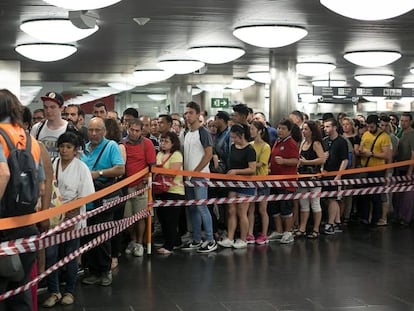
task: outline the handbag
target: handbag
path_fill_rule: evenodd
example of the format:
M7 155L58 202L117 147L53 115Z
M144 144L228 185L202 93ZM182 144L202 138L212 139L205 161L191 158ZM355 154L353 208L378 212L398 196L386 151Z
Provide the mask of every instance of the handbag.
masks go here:
M14 255L9 255L0 257L0 278L8 279L9 280L15 282L17 282L23 279L24 275L24 271L20 258L18 254L12 254Z
M60 159L58 159L56 164L55 173L53 177L52 184L51 202L50 203L49 208L52 208L57 207L62 205L62 201L63 201L60 191L58 187L58 171L59 167ZM53 228L62 223L65 217L65 216L64 212L63 214L59 214L54 216L49 219L50 224L50 228Z
M174 179L174 177L167 176L163 174L156 174L153 179L152 188L153 193L155 194L159 194L164 193L168 191ZM158 167L162 168L172 155L173 154L170 154L167 159L166 159L160 164L156 165L156 167Z

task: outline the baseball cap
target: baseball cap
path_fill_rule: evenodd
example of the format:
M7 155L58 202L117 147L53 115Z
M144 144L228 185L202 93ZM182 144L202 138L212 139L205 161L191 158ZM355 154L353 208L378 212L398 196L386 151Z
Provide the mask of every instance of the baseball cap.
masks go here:
M63 106L64 102L64 99L62 95L58 93L53 92L49 92L45 94L47 95L41 97L42 102L43 101L48 101L46 100L52 101L58 104L60 107Z

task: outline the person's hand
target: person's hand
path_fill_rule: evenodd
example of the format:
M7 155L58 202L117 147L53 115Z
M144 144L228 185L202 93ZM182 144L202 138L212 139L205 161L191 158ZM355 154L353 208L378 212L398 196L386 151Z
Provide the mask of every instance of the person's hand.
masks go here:
M38 226L40 231L43 232L47 231L48 230L50 226L50 222L49 219L45 219L47 220L44 220L40 222L39 222Z
M284 160L283 158L279 156L275 156L275 162L280 165L283 165L284 164Z
M234 169L230 170L226 173L229 175L237 175L236 172L236 170L232 170Z

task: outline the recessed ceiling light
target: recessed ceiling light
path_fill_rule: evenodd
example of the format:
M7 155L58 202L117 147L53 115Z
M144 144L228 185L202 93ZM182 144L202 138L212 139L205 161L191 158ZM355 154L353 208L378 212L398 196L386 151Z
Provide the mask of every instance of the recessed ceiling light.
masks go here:
M401 53L393 51L357 51L353 52L349 52L345 53L344 58L354 64L365 67L378 67L385 66L394 62L402 56Z
M49 4L69 10L75 11L80 10L92 10L102 8L113 5L123 0L42 0L45 2Z
M36 39L46 42L53 43L63 43L74 42L85 38L91 35L96 32L99 28L96 24L94 28L88 29L81 29L73 25L69 19L38 19L36 20L29 20L24 22L20 25L20 29L24 32Z
M301 62L303 63L298 63L296 66L297 72L302 75L309 76L318 76L326 74L333 71L336 67L335 65L330 63L314 62Z
M244 55L245 51L242 49L237 47L215 46L205 46L203 47L192 47L187 51L190 56L194 59L210 64L221 64L230 62Z
M269 71L251 71L253 72L248 72L247 75L249 78L257 82L261 83L268 84L271 82L271 78L270 73Z
M253 25L249 26L244 26L238 27L233 31L233 35L239 39L249 44L260 47L270 48L274 48L286 46L291 44L300 40L308 34L307 30L303 28L298 26L278 25Z
M42 43L37 43L33 44L23 44L16 46L15 51L27 58L37 61L44 62L51 62L60 60L66 58L75 53L77 50L76 46L66 44Z
M363 84L367 86L382 86L394 80L394 76L392 75L372 74L362 74L360 75L355 75L355 79L362 84Z
M414 2L411 0L362 0L364 1L356 0L349 0L345 1L339 0L320 0L320 3L329 9L339 14L350 18L362 20L382 20L392 18L406 13L414 8Z
M165 71L170 72L176 74L187 74L192 73L198 70L204 66L205 66L205 63L196 60L174 59L170 59L168 60L162 60L157 63L157 66Z

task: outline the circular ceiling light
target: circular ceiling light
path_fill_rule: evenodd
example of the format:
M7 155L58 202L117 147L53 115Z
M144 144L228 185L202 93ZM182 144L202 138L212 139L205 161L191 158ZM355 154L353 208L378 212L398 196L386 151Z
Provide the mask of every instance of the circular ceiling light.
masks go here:
M243 49L236 47L214 46L207 46L203 47L192 47L187 51L190 56L194 59L210 64L220 64L227 63L239 58L245 54L245 52Z
M382 97L370 96L363 96L365 97L362 97L370 102L376 102L381 101L385 99L386 99L386 97Z
M75 53L77 49L74 45L64 44L42 43L37 43L33 44L23 44L16 46L15 51L27 58L37 61L44 62L51 62L60 60L68 57Z
M202 90L208 92L222 92L224 90L225 86L221 84L197 84L197 87Z
M407 83L403 83L402 86L404 88L414 88L414 82L405 82Z
M356 51L354 52L348 52L344 54L344 58L350 62L357 65L365 67L378 67L385 66L392 63L402 57L401 53L393 51Z
M109 82L108 85L109 86L114 89L121 91L125 91L130 90L136 87L137 86L126 82Z
M20 25L20 29L27 34L39 40L47 42L56 43L63 43L74 42L85 38L91 35L96 32L99 28L96 24L94 28L88 29L81 29L73 25L69 19L38 19L36 20L29 20L24 22Z
M166 99L167 97L167 95L165 94L149 94L146 96L152 100L157 101L162 101Z
M392 18L406 13L414 8L414 2L411 0L396 0L392 1L388 0L350 0L346 1L338 0L320 0L320 3L329 9L343 16L360 20L382 20Z
M322 87L342 87L346 85L346 81L344 80L315 80L311 82L313 86Z
M249 78L257 82L261 83L268 84L271 82L271 78L270 73L269 71L251 71L253 72L248 72L247 75Z
M113 5L123 0L42 0L45 2L52 5L69 10L75 11L80 10L92 10L102 8Z
M326 74L332 72L336 67L335 65L330 63L314 62L301 62L303 63L298 63L296 66L297 72L302 75L309 76L318 76Z
M414 67L413 67L411 68L410 69L410 73L414 74Z
M362 74L360 75L355 75L355 79L362 84L366 85L367 86L382 86L394 80L394 76L392 75L372 74Z
M237 79L233 79L232 83L226 86L226 88L232 89L236 89L240 90L246 88L247 88L255 84L255 81L249 79L235 78Z
M187 74L192 73L200 69L205 66L205 63L195 60L175 59L172 59L168 60L162 60L157 63L157 66L165 71L170 72L176 74Z
M134 78L134 82L138 85L145 85L145 84L157 82L166 80L173 76L175 74L159 69L138 69L140 70L135 70L133 74Z
M191 91L192 92L192 96L198 95L199 94L203 92L203 90L199 88L195 87L193 87Z
M239 39L249 44L260 47L270 48L274 48L286 46L291 44L300 40L308 34L307 30L303 28L298 26L276 25L253 25L249 26L244 26L238 27L233 31L233 35Z

